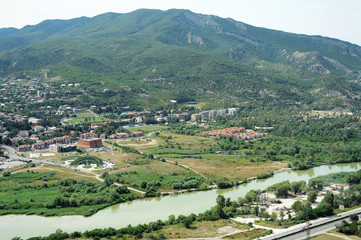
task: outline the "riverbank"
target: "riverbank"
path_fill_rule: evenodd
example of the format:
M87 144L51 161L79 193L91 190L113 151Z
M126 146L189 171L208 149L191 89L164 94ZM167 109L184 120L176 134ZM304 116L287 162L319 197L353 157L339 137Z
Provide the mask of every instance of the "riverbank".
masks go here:
M114 205L106 208L89 217L77 216L48 217L20 215L8 215L0 217L0 238L5 239L10 239L14 236L20 236L24 238L35 236L44 236L56 231L59 228L67 232L82 231L99 228L109 228L107 227L120 228L125 227L130 224L134 226L140 224L148 223L159 219L166 220L171 213L177 216L203 212L215 205L217 196L221 194L234 200L244 196L248 192L253 189L264 189L274 184L289 179L292 181L307 181L311 178L330 173L337 173L342 171L349 172L355 171L361 168L361 163L353 163L349 164L343 164L323 166L303 171L289 171L278 173L271 178L252 181L246 184L240 185L231 189L216 189L207 191L187 193L159 198L152 198L140 199L125 203ZM138 218L141 214L142 218Z

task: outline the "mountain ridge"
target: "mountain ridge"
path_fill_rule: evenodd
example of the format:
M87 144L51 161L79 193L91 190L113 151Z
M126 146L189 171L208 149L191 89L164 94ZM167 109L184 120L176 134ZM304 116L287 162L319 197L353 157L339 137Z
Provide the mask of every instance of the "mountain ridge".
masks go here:
M317 105L324 106L329 99L328 91L338 91L340 94L331 94L335 98L338 106L352 106L359 105L361 66L361 47L344 41L325 37L302 35L255 27L232 19L194 13L183 9L173 9L166 11L142 9L126 14L106 13L91 18L83 17L68 20L47 20L37 25L25 27L17 31L2 34L0 29L0 75L18 74L26 72L38 72L45 68L52 70L50 75L61 76L67 82L84 81L92 85L101 77L106 87L128 87L132 89L142 89L143 94L153 95L160 91L162 99L168 99L172 94L190 96L198 100L228 102L227 98L238 101L257 100L261 102L298 101L308 102L308 98ZM315 94L315 89L321 89L322 96ZM154 79L166 79L160 81Z

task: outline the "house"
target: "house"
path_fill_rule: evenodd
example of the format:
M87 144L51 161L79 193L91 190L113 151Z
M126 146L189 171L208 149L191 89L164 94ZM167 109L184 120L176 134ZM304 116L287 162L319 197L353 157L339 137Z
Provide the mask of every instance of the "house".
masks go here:
M116 133L117 138L120 139L129 138L129 134L127 133Z
M194 121L192 122L196 121L198 121L196 120L201 118L201 114L192 114L191 117L191 121Z
M41 119L35 118L34 117L30 117L28 120L29 123L35 124L39 124L43 121Z
M80 139L87 139L98 138L98 135L94 133L84 133L80 135Z
M21 145L18 147L18 151L23 152L31 150L31 145Z
M28 137L29 135L29 131L25 130L20 130L17 135L17 136L22 137Z
M33 131L37 133L37 132L41 132L44 128L43 126L37 125L32 127Z
M143 121L143 117L139 116L134 118L135 123L142 123Z
M34 150L39 150L47 148L46 147L46 146L45 142L36 142L38 143L34 143L32 146L33 151Z
M131 134L135 137L140 137L144 136L144 132L140 131L136 131L138 132L134 132Z

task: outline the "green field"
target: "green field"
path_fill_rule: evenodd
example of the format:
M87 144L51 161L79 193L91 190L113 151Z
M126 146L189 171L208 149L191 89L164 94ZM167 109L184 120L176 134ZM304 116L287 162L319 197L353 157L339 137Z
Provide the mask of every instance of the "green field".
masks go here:
M32 214L49 216L58 215L91 215L103 208L119 202L125 202L136 198L137 196L130 192L124 187L118 187L114 185L108 185L105 183L95 183L82 180L77 181L73 179L59 180L54 172L39 173L32 171L27 172L12 173L9 177L0 177L0 215L9 214Z
M133 127L127 129L131 131L131 132L140 131L144 131L142 132L148 133L153 132L166 130L169 127L165 126L157 125L152 126L154 125L146 125L148 126L145 126Z
M118 177L118 181L125 184L136 187L143 190L147 190L151 187L158 191L171 191L175 189L183 189L200 188L208 186L203 178L197 175L190 171L179 172L175 172L171 174L164 174L158 173L151 171L133 171L129 172L116 174ZM142 188L142 184L143 182L147 183L146 187Z
M88 119L90 120L86 121L85 122L86 118L87 117L83 117L81 118L75 118L71 120L66 121L66 123L73 124L83 123L100 122L107 121L111 121L111 119L104 117L94 117L94 118L92 117Z

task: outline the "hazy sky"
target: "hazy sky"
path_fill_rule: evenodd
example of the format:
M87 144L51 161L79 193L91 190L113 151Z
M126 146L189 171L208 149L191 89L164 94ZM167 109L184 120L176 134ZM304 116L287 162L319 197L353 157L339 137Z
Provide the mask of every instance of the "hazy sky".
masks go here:
M15 27L20 28L26 25L34 25L46 19L68 19L83 16L91 17L106 12L113 12L126 13L141 8L149 8L166 10L172 8L176 8L189 9L196 13L211 14L223 17L228 17L256 26L263 27L297 33L327 36L351 42L361 46L361 0L216 0L132 0L128 1L120 0L0 0L0 28L5 27Z

